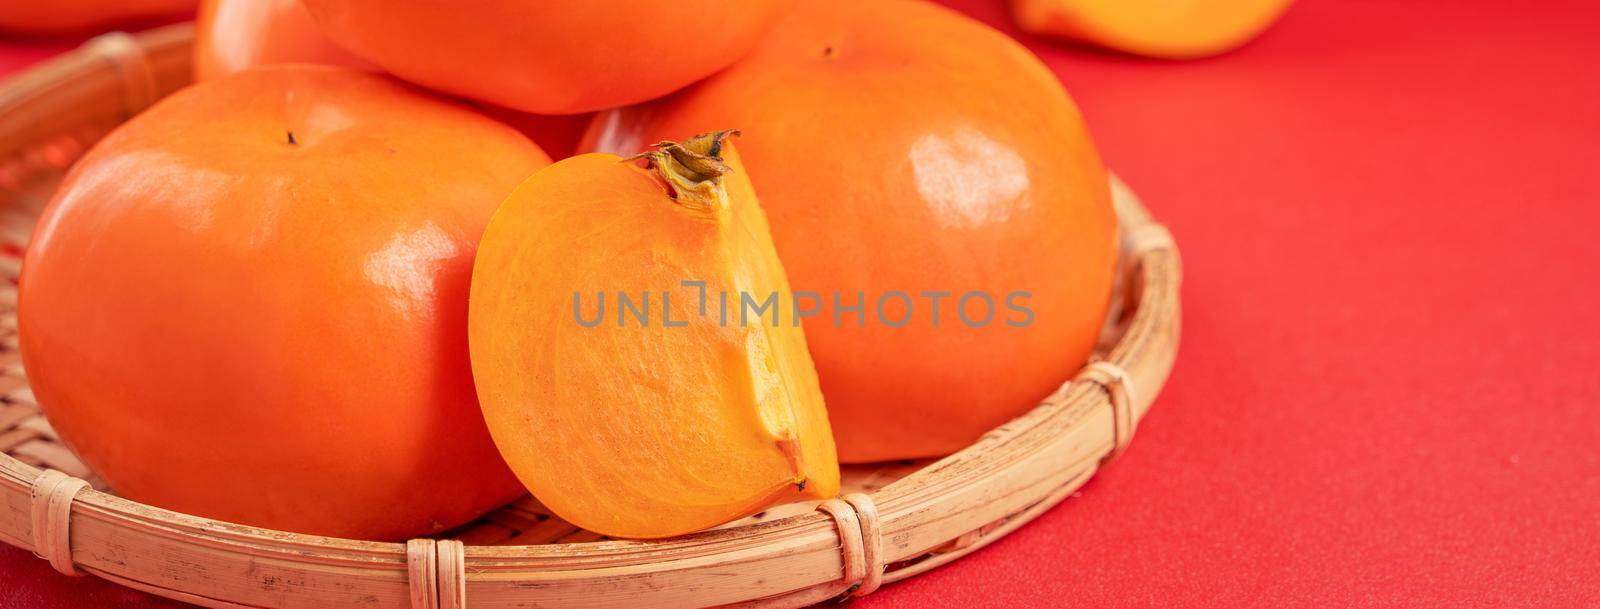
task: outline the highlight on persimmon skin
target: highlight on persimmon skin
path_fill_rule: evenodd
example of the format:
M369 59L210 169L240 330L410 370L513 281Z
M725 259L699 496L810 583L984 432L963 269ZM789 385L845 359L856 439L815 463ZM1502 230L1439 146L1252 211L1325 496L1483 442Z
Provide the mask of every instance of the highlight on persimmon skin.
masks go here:
M260 66L293 63L340 66L378 72L376 67L338 46L320 33L300 0L202 0L197 14L194 50L195 79L202 81Z
M1055 76L1016 41L963 15L930 3L908 0L815 0L797 7L750 56L724 71L661 101L600 113L586 138L585 149L618 152L731 124L747 130L738 147L770 221L775 244L796 290L870 300L893 291L1007 294L1027 291L1034 320L1024 328L998 323L972 328L955 319L947 298L940 322L922 305L904 327L835 322L830 314L803 320L843 462L863 462L944 455L962 449L993 428L1027 411L1074 375L1092 352L1108 309L1118 237L1106 171L1078 110Z
M523 183L495 214L480 244L473 276L468 324L473 366L485 420L506 461L543 506L574 525L613 537L664 538L716 526L780 503L836 495L840 474L826 411L801 328L790 322L796 311L764 217L738 154L719 132L647 152L648 168L610 154L584 154L556 163ZM718 308L719 295L778 295L772 315L739 321L699 307ZM629 313L620 300L644 304Z
M458 527L524 492L497 452L477 407L466 340L467 299L473 256L484 227L506 193L549 160L532 142L500 123L388 77L335 68L302 65L261 68L195 85L173 94L113 130L77 163L43 213L26 253L19 285L19 347L38 403L64 441L122 497L189 514L292 532L377 540L403 539Z
M194 11L198 0L0 0L0 32L46 34L89 33L121 24L145 20L178 17Z
M338 43L396 75L437 90L535 114L577 114L639 102L667 94L730 65L750 50L794 0L599 0L595 2L507 0L478 0L467 7L435 0L303 0L325 33Z
M1020 28L1030 33L1067 39L1126 53L1164 59L1194 59L1220 54L1244 45L1269 27L1288 9L1293 0L1077 0L1012 0L1013 13Z

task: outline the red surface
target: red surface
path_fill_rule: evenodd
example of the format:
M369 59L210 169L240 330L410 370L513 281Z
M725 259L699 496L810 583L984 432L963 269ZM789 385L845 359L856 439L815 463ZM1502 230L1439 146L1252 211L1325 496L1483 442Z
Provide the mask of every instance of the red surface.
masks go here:
M1186 261L1184 344L1175 374L1128 454L1073 498L1029 526L956 564L880 591L856 606L876 609L1041 606L1125 607L1600 607L1600 215L1600 11L1587 2L1305 0L1259 42L1224 58L1190 63L1155 63L1032 42L1080 100L1109 160L1178 236ZM93 579L63 579L25 552L0 548L0 607L166 606ZM974 15L1011 31L996 0L957 2ZM0 56L7 69L38 53L9 46Z

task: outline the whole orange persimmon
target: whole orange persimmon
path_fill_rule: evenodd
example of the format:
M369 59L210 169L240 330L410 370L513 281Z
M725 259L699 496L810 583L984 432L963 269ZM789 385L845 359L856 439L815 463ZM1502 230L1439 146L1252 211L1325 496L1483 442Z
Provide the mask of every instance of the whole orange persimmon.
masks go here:
M198 0L0 0L0 31L8 31L46 34L83 32L131 21L181 16L194 10Z
M432 0L305 0L305 4L330 38L400 77L439 90L537 114L574 114L651 100L725 68L751 49L792 0L638 0L570 1L482 0L465 4Z
M942 7L910 0L861 3L831 0L803 3L745 60L699 84L657 102L600 114L591 128L585 149L620 152L726 125L745 130L739 148L770 221L775 243L795 290L809 293L808 306L820 310L804 323L843 461L856 462L941 455L963 448L985 432L1032 407L1075 373L1091 353L1108 306L1116 255L1116 225L1104 166L1074 104L1056 78L1021 45L990 28Z
M196 80L207 80L259 66L286 63L306 63L376 70L373 66L330 41L320 33L300 0L202 0L197 15L194 63Z
M495 449L477 405L466 340L467 297L476 245L494 209L523 178L549 162L536 146L507 126L386 77L326 66L261 68L192 86L167 98L106 136L73 168L44 212L26 253L19 288L20 349L37 400L64 440L119 493L131 499L202 516L292 531L368 539L399 539L459 525L523 492Z

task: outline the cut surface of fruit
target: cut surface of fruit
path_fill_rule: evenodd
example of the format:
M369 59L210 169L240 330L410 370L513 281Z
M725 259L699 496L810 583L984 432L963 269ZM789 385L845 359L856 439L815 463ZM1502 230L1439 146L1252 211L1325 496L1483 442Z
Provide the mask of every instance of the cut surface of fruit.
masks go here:
M774 251L764 217L736 152L717 132L645 154L649 167L608 154L585 154L562 161L533 176L512 194L493 218L481 244L473 277L469 326L473 366L487 422L507 462L540 501L568 522L605 535L639 538L665 537L712 527L781 502L836 495L840 476L827 416L801 328L793 323L789 285ZM744 297L769 307L742 306Z

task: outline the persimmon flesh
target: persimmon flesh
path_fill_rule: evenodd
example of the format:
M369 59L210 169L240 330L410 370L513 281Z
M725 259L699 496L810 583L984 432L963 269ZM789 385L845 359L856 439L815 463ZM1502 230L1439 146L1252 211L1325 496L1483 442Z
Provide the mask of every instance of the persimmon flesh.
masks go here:
M123 497L182 512L289 531L364 539L401 539L458 526L523 493L492 443L475 400L466 339L467 295L475 246L496 206L521 180L549 162L537 147L509 127L387 77L328 67L286 66L255 69L178 91L120 126L78 162L42 215L26 254L19 286L20 348L37 401L63 439Z
M746 130L739 147L771 223L775 243L795 289L822 295L829 310L803 320L843 461L856 462L935 456L954 452L1038 403L1082 367L1095 345L1109 302L1116 254L1116 227L1105 167L1076 107L1054 75L1021 45L979 22L928 2L818 0L798 6L744 61L664 100L599 114L587 138L587 150L628 151L647 143L734 124ZM987 295L996 309L990 323L968 326L955 311L968 293ZM912 315L898 328L882 321L876 305L893 292L915 297ZM1035 315L1028 324L1024 315L1003 308L1012 295ZM972 297L968 317L983 319L982 298ZM923 293L945 293L940 306Z
M1013 13L1020 28L1030 33L1059 37L1133 54L1166 59L1189 59L1219 54L1241 46L1257 36L1279 18L1291 4L1289 0L1012 0Z
M330 38L396 75L431 88L527 112L542 114L575 114L644 101L675 90L726 67L750 50L793 0L638 0L570 1L486 0L464 3L429 0L303 0Z
M766 221L735 151L715 133L652 153L649 169L610 154L583 154L554 164L520 185L494 216L479 248L472 284L469 333L476 382L489 428L507 462L537 498L559 516L585 529L617 537L660 538L712 527L784 501L834 496L839 486L839 470L823 401L801 328L793 324L788 282L771 244ZM718 295L778 295L773 316L722 315ZM626 296L641 310L616 306Z

